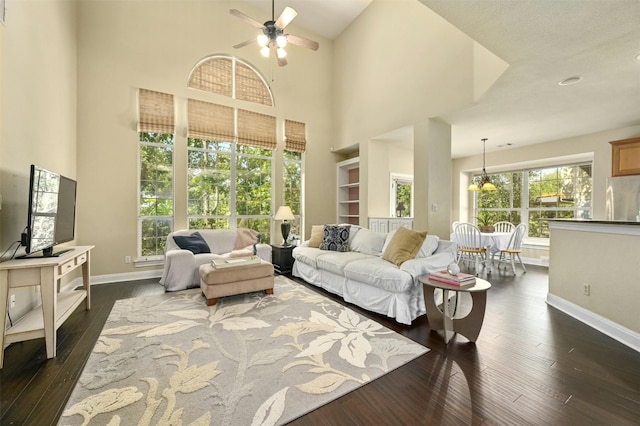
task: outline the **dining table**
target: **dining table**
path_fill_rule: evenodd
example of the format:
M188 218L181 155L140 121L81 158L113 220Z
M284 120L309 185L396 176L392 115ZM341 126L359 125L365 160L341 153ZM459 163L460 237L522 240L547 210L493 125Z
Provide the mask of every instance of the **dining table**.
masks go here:
M492 270L491 263L489 258L489 254L493 255L494 254L506 249L508 246L513 232L495 232L489 233L485 232L481 232L481 245L487 248L487 262L490 273ZM457 243L455 233L451 233L450 240Z

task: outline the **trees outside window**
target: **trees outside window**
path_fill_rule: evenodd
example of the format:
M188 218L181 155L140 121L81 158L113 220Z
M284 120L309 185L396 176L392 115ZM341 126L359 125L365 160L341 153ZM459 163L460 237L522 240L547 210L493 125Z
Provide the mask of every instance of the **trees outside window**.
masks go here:
M291 222L291 230L290 235L301 236L302 194L302 159L303 153L294 151L290 151L285 149L283 154L284 156L283 179L284 185L284 204L290 207L297 220Z
M167 235L173 230L174 201L173 194L173 164L174 134L139 132L139 162L140 166L139 185L139 198L138 235L140 235L138 252L141 257L148 260L163 257Z
M270 242L270 233L272 188L271 184L273 152L270 150L235 144L230 142L210 141L192 138L188 138L188 223L190 229L226 229L234 227L247 227L260 232L262 242Z
M475 217L481 217L494 223L503 220L509 221L515 224L528 223L528 237L549 238L548 218L591 218L592 163L583 163L492 174L488 176L498 189L495 191L479 191L475 193Z

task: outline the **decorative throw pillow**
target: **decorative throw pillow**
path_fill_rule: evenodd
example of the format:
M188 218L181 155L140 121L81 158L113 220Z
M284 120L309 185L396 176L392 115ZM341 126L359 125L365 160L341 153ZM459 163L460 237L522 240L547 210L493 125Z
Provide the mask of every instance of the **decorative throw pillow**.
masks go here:
M312 225L311 235L309 241L309 247L311 247L318 248L322 242L324 230L324 225L314 225L313 227Z
M434 253L438 246L439 241L439 237L435 235L427 235L416 257L417 258L425 258L432 255Z
M356 234L350 244L350 250L366 254L377 256L381 256L386 237L386 233L380 233L371 231L365 228L361 228Z
M400 227L395 233L387 248L384 252L382 258L398 266L399 266L406 261L414 258L420 249L426 237L427 232L419 232Z
M256 230L241 227L237 229L237 235L235 243L234 250L238 250L247 248L249 246L253 246L259 242L259 234Z
M186 236L173 235L173 238L177 245L182 249L188 250L195 254L206 253L210 253L210 249L208 245L202 236L199 232L194 232L193 234Z
M332 251L345 252L349 251L349 231L350 225L343 226L337 225L324 225L323 238L319 248L322 250L328 250Z

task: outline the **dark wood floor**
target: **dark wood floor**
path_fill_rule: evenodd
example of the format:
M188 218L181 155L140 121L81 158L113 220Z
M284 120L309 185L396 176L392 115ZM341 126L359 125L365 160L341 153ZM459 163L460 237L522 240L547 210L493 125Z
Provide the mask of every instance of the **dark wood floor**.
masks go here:
M425 425L429 424L472 425L625 425L640 424L640 354L545 304L548 280L546 268L529 266L527 275L520 273L515 277L495 273L488 279L494 284L488 295L487 313L477 344L469 343L464 337L456 336L446 346L440 333L430 330L425 315L409 327L400 325L381 316L354 309L430 348L430 352L371 383L293 422L297 425ZM156 279L123 283L92 286L92 310L86 311L80 307L58 331L57 357L47 361L42 339L13 344L5 350L5 365L0 374L0 424L55 424L116 299L163 293Z

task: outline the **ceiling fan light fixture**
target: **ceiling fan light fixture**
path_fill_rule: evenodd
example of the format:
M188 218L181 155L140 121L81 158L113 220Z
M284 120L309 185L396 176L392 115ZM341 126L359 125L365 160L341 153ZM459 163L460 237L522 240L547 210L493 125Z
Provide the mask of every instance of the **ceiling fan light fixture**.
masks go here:
M265 57L269 57L270 53L270 51L269 47L265 45L265 46L262 47L260 51L261 55Z
M284 48L287 44L287 39L286 35L281 34L276 37L276 45L280 48Z
M277 57L283 59L281 58L285 58L287 56L287 52L284 49L284 48L281 47L277 49L276 54L277 52Z
M264 34L261 34L257 36L257 40L258 44L262 47L264 47L268 45L269 41L268 37Z

